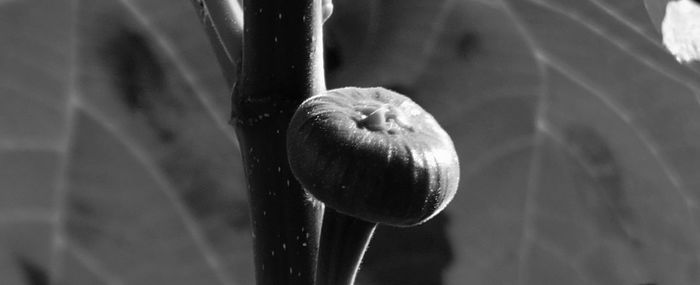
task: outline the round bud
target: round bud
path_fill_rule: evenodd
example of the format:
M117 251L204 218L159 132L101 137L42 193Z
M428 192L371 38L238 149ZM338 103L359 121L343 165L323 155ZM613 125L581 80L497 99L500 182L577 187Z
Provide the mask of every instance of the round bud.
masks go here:
M337 211L366 221L397 226L407 226L419 224L433 217L451 201L457 191L459 176L459 162L451 139L430 114L407 97L383 88L350 88L330 90L305 100L298 108L291 121L287 135L287 148L291 170L306 190L316 198Z

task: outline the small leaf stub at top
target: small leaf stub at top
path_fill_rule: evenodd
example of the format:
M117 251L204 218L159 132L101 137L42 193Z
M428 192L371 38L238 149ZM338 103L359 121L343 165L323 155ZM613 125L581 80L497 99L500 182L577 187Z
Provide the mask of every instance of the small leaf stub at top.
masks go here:
M332 0L323 0L322 3L322 21L324 22L328 20L332 14L333 12L334 6L332 2Z
M451 139L431 115L407 97L383 88L349 88L331 90L308 99L301 104L293 117L288 130L287 145L291 170L304 187L316 198L341 213L370 222L399 226L408 226L422 223L435 215L449 203L456 193L459 177L459 162Z
M681 0L677 1L671 1L667 3L665 15L661 27L663 38L663 42L666 47L676 58L679 62L684 63L695 61L700 61L700 5L697 1L689 0Z

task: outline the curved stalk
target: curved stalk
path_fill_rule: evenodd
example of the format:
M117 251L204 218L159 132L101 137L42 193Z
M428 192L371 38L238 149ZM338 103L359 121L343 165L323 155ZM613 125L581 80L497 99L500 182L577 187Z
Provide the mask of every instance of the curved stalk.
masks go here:
M318 261L318 266L315 283L317 285L353 285L362 259L377 225L376 223L367 222L359 219L342 214L330 208L326 208L323 220L323 224Z
M241 56L243 29L243 16L241 7L237 0L190 0L194 6L203 25L210 41L228 86L233 86L239 73Z

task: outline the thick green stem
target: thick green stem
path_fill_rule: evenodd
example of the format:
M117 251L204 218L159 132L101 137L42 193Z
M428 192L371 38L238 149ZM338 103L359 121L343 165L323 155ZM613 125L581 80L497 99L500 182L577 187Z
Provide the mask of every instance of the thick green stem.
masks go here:
M325 90L322 56L321 0L245 0L243 9L245 22L244 35L242 75L234 93L232 122L236 127L247 178L252 217L257 285L313 284L315 272L322 212L322 206L308 197L289 169L285 143L288 124L298 105L306 98Z
M326 208L323 220L323 225L316 277L316 285L351 285L353 284L362 259L376 227L376 223L367 222L337 212L329 208Z

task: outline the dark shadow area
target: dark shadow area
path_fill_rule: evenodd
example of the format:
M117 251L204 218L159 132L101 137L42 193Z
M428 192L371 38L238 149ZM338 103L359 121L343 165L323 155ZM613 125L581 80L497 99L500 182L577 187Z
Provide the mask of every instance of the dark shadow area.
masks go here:
M443 274L452 262L454 257L447 233L449 219L446 214L442 213L424 224L416 227L408 228L398 228L379 226L367 252L360 271L359 280L367 284L396 285L444 285Z
M48 275L45 269L41 267L35 263L28 260L20 257L21 258L17 258L17 262L20 269L23 274L26 281L26 284L31 285L48 285L49 283Z

